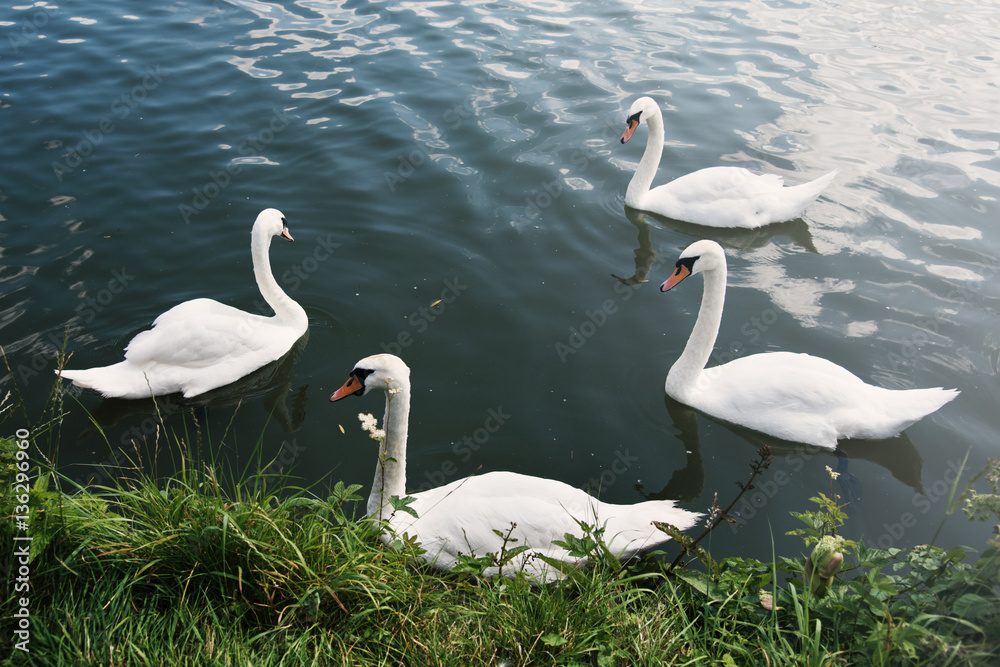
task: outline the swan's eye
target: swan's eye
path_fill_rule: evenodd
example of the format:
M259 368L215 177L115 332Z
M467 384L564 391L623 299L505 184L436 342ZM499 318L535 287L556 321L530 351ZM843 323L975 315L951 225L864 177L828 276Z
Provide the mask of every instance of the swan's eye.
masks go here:
M287 222L285 217L283 217L282 216L281 221L284 227L287 227Z
M640 118L642 111L639 111L634 114L630 116L626 119L626 123L630 126L632 123L639 124Z

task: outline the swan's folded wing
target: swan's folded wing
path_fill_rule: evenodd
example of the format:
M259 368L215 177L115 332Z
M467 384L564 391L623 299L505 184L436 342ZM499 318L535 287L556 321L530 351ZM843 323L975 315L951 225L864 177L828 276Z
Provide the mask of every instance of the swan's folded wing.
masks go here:
M716 202L720 200L742 200L762 194L772 193L781 189L783 185L782 177L775 174L755 174L745 169L736 167L710 167L677 178L666 185L680 203L697 203Z
M240 317L219 313L202 314L198 317L186 318L176 317L158 318L153 329L139 333L126 348L125 358L131 363L141 367L152 363L191 368L201 368L219 363L223 359L254 357L272 347L276 338L267 334L272 326L270 319L235 310Z
M751 413L765 411L771 408L779 408L784 411L825 412L830 406L842 403L845 396L849 397L865 388L864 382L852 373L828 360L803 353L781 352L767 352L737 359L718 368L719 382L707 394L729 401L735 411ZM716 369L710 368L704 372L711 377Z

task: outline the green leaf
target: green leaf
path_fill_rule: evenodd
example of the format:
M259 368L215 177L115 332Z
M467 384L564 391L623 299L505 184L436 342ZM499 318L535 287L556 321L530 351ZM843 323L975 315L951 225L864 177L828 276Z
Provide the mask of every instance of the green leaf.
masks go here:
M401 511L411 515L415 518L419 518L417 512L409 506L416 500L414 497L408 496L400 499L398 496L393 496L388 500L394 511Z
M961 596L953 605L953 611L956 616L967 620L978 619L995 614L996 608L996 600L992 601L975 594L968 593Z
M555 647L562 646L568 643L570 641L562 636L554 633L550 633L541 637L541 641L548 646Z

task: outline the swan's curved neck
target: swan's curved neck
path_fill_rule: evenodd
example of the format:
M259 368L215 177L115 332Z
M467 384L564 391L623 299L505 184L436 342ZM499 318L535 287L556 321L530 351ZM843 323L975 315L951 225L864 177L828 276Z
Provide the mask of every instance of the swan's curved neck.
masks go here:
M393 379L386 389L386 412L382 422L386 435L379 449L379 456L372 488L367 505L367 515L381 519L388 519L393 512L389 501L392 496L404 497L406 489L405 473L408 424L408 418L410 407L410 386L407 380Z
M648 192L655 176L661 159L664 141L664 130L661 113L658 109L654 108L645 119L648 129L647 143L643 155L626 191L626 203L638 203L639 199Z
M282 322L301 326L307 322L307 317L303 308L286 294L279 286L272 273L269 260L269 249L272 238L265 232L256 228L252 232L251 250L255 277L262 296L275 313L278 320Z
M697 319L683 352L668 372L666 384L668 393L674 397L683 396L700 389L701 376L713 350L720 326L724 306L727 276L727 269L723 266L703 273L704 279L703 297Z

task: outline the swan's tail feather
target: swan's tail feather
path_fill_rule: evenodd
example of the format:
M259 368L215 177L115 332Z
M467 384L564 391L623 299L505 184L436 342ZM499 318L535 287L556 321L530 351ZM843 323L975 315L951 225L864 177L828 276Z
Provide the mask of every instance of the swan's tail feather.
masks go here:
M676 507L673 500L658 500L638 503L634 505L619 506L612 517L601 517L605 522L605 538L612 550L626 558L638 552L668 541L670 537L653 526L653 521L670 524L683 531L693 527L703 515Z
M959 390L940 388L935 388L904 390L898 393L908 406L910 414L906 416L906 424L899 429L902 430L939 409L959 395Z
M88 369L56 371L56 374L82 388L95 390L107 398L148 398L152 393L143 373L126 361L108 366Z
M839 173L840 169L836 169L826 174L809 182L794 186L786 187L786 191L790 194L795 193L799 199L807 204L815 200L821 193L825 189L829 186Z
M788 207L782 216L778 216L781 220L798 218L804 209L816 200L823 190L827 188L839 173L839 169L836 169L812 181L795 186L787 186L782 189L782 194Z

